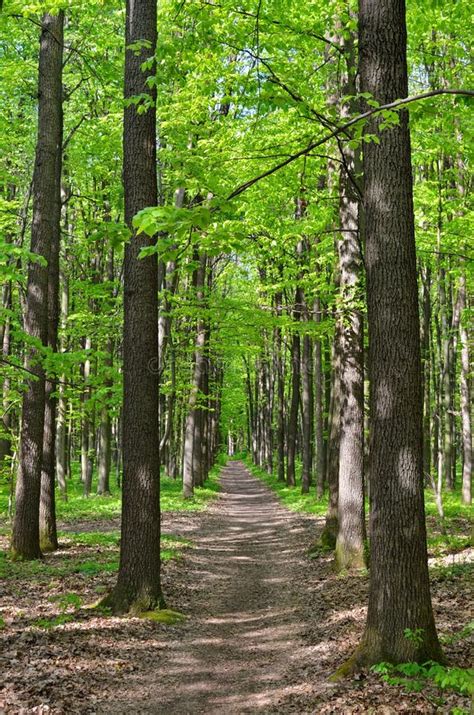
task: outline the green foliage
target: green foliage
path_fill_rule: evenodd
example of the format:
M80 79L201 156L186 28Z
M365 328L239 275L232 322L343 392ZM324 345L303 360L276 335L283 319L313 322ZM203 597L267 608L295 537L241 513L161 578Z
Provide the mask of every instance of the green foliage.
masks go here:
M421 664L412 662L395 665L388 663L381 663L372 667L373 671L382 677L384 681L391 685L403 686L409 692L419 692L432 683L441 690L452 690L463 695L474 695L474 669L450 668L431 661Z
M411 642L418 648L423 642L424 636L423 637L424 630L420 628L413 629L408 628L404 630L404 634L405 638Z

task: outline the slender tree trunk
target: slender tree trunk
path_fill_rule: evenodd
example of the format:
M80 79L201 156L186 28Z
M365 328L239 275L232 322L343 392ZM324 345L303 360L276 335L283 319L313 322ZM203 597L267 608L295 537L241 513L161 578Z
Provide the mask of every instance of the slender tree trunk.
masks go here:
M124 330L123 353L124 391L123 416L123 489L120 564L117 583L112 593L105 601L115 612L146 611L163 603L160 578L159 426L158 421L159 398L158 361L158 281L156 256L138 258L142 249L153 244L154 240L142 233L134 236L125 246L124 281ZM141 113L133 103L126 105L124 112L124 162L125 220L131 231L133 216L143 208L157 205L156 132L156 91L148 87L147 80L155 71L150 62L156 51L157 29L157 0L126 0L125 100L143 94L151 94L153 105ZM129 47L140 42L140 50ZM145 72L142 68L143 63L149 63Z
M313 415L314 401L313 378L312 351L312 341L310 335L306 334L303 337L302 364L301 362L302 380L302 478L302 493L309 493L312 481L313 449ZM306 316L306 322L308 319L308 312L305 308Z
M442 654L436 632L431 603L427 558L422 466L423 458L420 336L416 271L410 140L407 111L401 111L399 126L379 133L380 119L371 119L365 128L368 134L378 134L380 143L364 144L364 188L369 349L371 388L371 559L368 615L362 642L351 663L366 665L383 661L395 662L441 660ZM359 41L361 88L382 104L407 95L405 0L359 0ZM417 635L413 638L406 638L406 628Z
M316 491L318 500L322 497L324 491L325 475L325 467L326 459L325 454L324 431L324 381L321 338L317 338L314 342L314 382L315 404L314 422L315 426L315 444L316 458L315 462L316 482ZM316 298L314 304L314 319L317 325L321 322L321 304L319 298Z
M332 357L332 382L329 412L330 417L329 428L329 435L326 470L327 470L326 479L329 490L329 502L325 520L325 525L321 537L321 542L323 546L333 549L335 548L338 531L338 507L339 473L340 416L341 394L340 376L341 366L341 328L340 321L336 321Z
M59 186L57 179L58 155L61 151L62 117L61 104L62 90L63 12L55 16L45 14L42 19L39 62L38 115L38 135L33 182L33 214L31 240L31 252L44 259L44 262L30 261L28 273L25 324L26 334L46 346L48 341L48 265L51 249L51 236L55 234L56 208L60 200L58 196ZM45 417L45 375L41 360L41 351L35 346L27 346L26 366L36 377L27 380L27 388L24 393L20 442L19 469L16 491L16 508L12 538L12 552L16 558L31 559L40 557L39 515L44 423Z
M192 498L197 475L197 484L201 483L200 477L195 471L201 463L201 437L200 433L201 427L199 422L201 413L199 402L202 383L206 362L205 348L206 344L206 327L204 319L198 318L196 332L194 361L192 383L188 403L188 411L186 419L183 462L183 498ZM199 259L199 266L196 271L195 278L195 286L197 303L201 304L203 300L203 291L205 283L206 265L206 256L202 254Z
M56 471L58 486L63 499L67 501L67 484L66 480L67 470L67 402L65 384L67 376L63 373L60 380L58 405L56 445ZM60 306L61 316L60 321L63 329L67 320L69 299L68 284L66 276L62 274L61 287L61 295ZM65 335L62 335L60 342L60 352L64 353L67 348Z
M94 441L93 430L93 417L89 405L91 401L91 387L90 383L92 368L90 356L85 359L83 366L83 373L84 387L82 397L81 445L81 481L83 485L84 496L88 497L91 491L93 468L93 445ZM84 342L84 348L86 352L90 352L92 347L91 338L87 336Z
M462 312L466 307L466 283L464 274L460 278L459 297L461 314L460 318L459 331L461 346L461 366L460 389L460 408L461 414L462 436L463 467L462 486L462 501L466 504L470 504L472 499L471 484L472 486L472 437L471 414L470 383L470 368L469 345L467 331L463 318Z
M108 404L104 404L101 409L100 414L99 440L98 455L98 487L97 491L99 495L110 495L110 479L112 448L112 423ZM113 364L113 340L109 338L107 342L107 356L104 361L104 367L110 371ZM105 386L109 391L112 387L112 379L108 375L105 380Z
M340 199L339 214L341 234L337 241L340 277L341 341L340 389L341 399L339 455L338 508L338 531L335 556L337 569L358 569L364 567L365 518L364 505L364 376L363 353L363 319L361 309L358 304L362 301L362 260L361 251L362 239L359 226L359 195L355 183L358 179L360 166L358 152L347 145L344 149L345 162L340 171ZM347 72L342 89L344 95L355 95L355 53L352 38L348 38L343 42L346 56ZM340 114L343 121L350 115L350 107L345 103Z
M278 481L285 482L285 393L283 363L283 349L282 332L280 327L276 327L274 333L274 342L275 366L277 386L277 431L276 435L277 447L277 459ZM282 295L279 291L275 297L276 314L279 319L282 315Z
M3 408L0 429L0 470L6 466L9 470L11 466L7 461L12 455L11 434L11 404L9 403L10 381L9 377L5 377L2 384L2 404ZM2 355L4 360L8 360L10 354L11 332L11 322L9 317L7 317L2 327L1 336ZM11 310L11 281L4 287L2 299L3 308L7 310Z
M300 399L300 379L301 343L299 333L295 331L292 336L291 351L291 398L287 430L287 472L286 479L288 486L296 486L295 464L297 432L298 430L298 415ZM293 319L298 322L301 316L302 290L298 287L295 294L295 305L293 313Z
M422 383L423 405L423 437L424 441L423 456L423 472L425 476L430 475L432 462L431 445L431 376L430 349L431 315L431 270L428 265L425 269L423 266L421 270L422 282L422 323L421 342L422 364Z

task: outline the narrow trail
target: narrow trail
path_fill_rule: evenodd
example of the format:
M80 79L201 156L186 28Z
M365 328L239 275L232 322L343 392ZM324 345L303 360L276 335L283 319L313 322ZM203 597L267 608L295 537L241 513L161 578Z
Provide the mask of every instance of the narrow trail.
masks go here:
M233 462L226 467L221 477L222 493L204 516L199 530L193 537L197 544L187 559L192 594L186 611L191 618L175 640L168 641L154 681L135 679L132 698L128 681L128 701L120 695L121 706L117 710L117 702L107 712L149 712L166 714L270 712L289 692L288 675L291 664L304 659L306 649L300 633L303 622L298 613L299 598L292 588L298 583L301 554L310 534L304 519L284 509L267 487L251 475L241 463Z

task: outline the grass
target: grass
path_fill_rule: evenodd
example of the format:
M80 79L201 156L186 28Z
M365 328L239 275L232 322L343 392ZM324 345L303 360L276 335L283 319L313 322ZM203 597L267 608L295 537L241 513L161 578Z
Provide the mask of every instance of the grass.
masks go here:
M65 502L58 492L56 505L58 522L65 522L111 520L119 518L121 513L121 493L119 487L113 486L111 495L104 496L93 493L87 499L83 494L83 487L79 478L79 463L74 463L73 468L73 476L67 483L68 497ZM218 481L220 466L216 465L211 471L205 486L196 488L194 498L185 500L182 496L182 485L180 480L174 480L164 475L161 476L161 508L163 512L178 511L202 511L212 499L216 497L219 490ZM10 489L10 485L3 480L0 484L0 520L6 521L8 516L8 501Z
M106 532L92 532L78 533L60 532L59 537L61 547L59 551L40 560L22 562L18 561L12 561L7 551L0 551L0 578L11 580L33 579L43 581L70 576L76 574L86 577L91 577L104 573L113 573L118 571L120 534L118 530ZM192 545L190 541L179 537L163 535L161 545L161 557L162 561L182 558L183 549Z
M472 544L470 529L473 513L473 507L462 503L460 489L443 493L443 503L445 515L444 526L445 533L442 533L440 520L437 510L435 498L431 489L425 489L425 503L428 528L428 547L430 556L441 556L458 553ZM250 457L243 455L238 457L243 460L251 473L263 481L276 493L282 504L292 511L324 516L326 512L328 503L327 495L318 500L315 495L313 486L309 494L302 494L300 482L296 487L288 487L285 482L278 481L276 473L270 474L265 470L253 464ZM368 513L368 503L366 507Z
M59 531L60 550L37 561L17 562L10 560L8 551L0 551L0 577L19 583L23 580L46 583L74 575L87 579L104 573L115 573L119 566L120 531L115 527L121 513L121 495L118 487L113 488L112 494L107 496L92 495L84 498L82 485L79 479L79 464L74 464L73 477L68 483L68 499L66 503L58 494L57 503L57 517L59 525L65 527ZM221 466L217 465L212 469L204 487L196 489L194 499L183 500L181 482L162 475L161 480L161 509L166 512L203 510L219 491L218 478ZM191 546L191 542L179 537L163 535L161 545L162 562L181 558L184 548ZM0 487L0 517L5 518L0 529L0 535L9 536L11 526L6 522L10 485L3 483ZM80 522L90 523L92 521L102 522L93 530L80 530Z
M323 517L326 512L328 503L327 494L321 499L316 499L314 485L309 494L302 494L300 485L293 487L288 487L285 482L279 481L275 473L270 474L266 471L254 465L249 457L245 457L243 460L251 473L263 481L276 493L283 505L292 511L313 514Z

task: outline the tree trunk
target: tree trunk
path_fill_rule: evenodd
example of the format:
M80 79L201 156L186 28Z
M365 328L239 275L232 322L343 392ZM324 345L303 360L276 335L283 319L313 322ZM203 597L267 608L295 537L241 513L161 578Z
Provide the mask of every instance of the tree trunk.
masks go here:
M0 433L0 470L4 468L10 469L9 461L12 455L11 432L11 404L9 404L10 380L8 376L2 381L2 404L3 408L1 420ZM8 360L10 354L11 332L11 321L8 314L0 332L3 359ZM2 300L3 308L7 310L11 310L12 301L11 282L4 286Z
M431 376L430 349L431 317L431 270L428 265L425 269L423 266L421 270L422 282L422 314L423 318L421 328L422 379L423 411L423 438L424 442L423 455L423 473L425 477L431 474L432 459L431 444Z
M399 126L379 132L380 119L371 119L366 126L367 134L378 134L380 143L364 144L364 190L369 348L371 431L371 559L368 613L364 636L353 661L367 665L384 661L395 662L441 660L442 654L436 632L431 603L427 559L422 467L423 459L420 339L413 208L410 138L407 111L401 111ZM359 0L359 39L361 87L382 104L407 95L405 0ZM415 637L406 637L407 628Z
M295 468L296 444L298 425L298 415L300 399L300 337L299 333L295 331L292 337L291 352L291 400L288 418L287 435L287 470L286 479L288 486L296 486ZM301 314L302 293L300 288L298 287L295 294L295 305L293 313L293 319L299 322Z
M31 261L29 265L27 287L25 325L26 334L46 347L48 340L48 265L51 249L51 236L55 236L56 208L60 201L58 194L60 188L57 179L58 155L61 151L62 119L61 102L62 92L63 12L55 16L47 14L43 15L39 57L38 118L38 135L33 182L33 214L31 238L31 252L44 259L45 263ZM26 367L36 378L26 380L27 388L23 396L23 408L20 441L19 470L16 489L16 512L13 526L12 551L16 558L33 559L41 556L39 529L39 515L44 423L45 419L45 375L41 360L41 350L31 344L27 348Z
M462 488L462 501L466 504L470 504L472 499L471 487L472 481L472 431L471 422L470 377L470 368L469 347L467 330L463 318L462 312L466 307L466 294L465 277L463 274L460 279L459 294L459 299L461 312L459 330L461 346L460 408L461 412L462 436L463 465Z
M91 373L91 360L88 356L83 363L83 375L84 387L82 397L81 445L81 479L83 486L84 496L88 497L91 491L93 470L93 455L94 451L93 446L94 442L92 414L89 405L91 398L91 387L90 383ZM86 352L91 351L92 345L90 337L86 337L84 344L84 348Z
M277 447L277 459L278 481L285 482L285 394L283 364L283 345L281 328L277 326L274 332L274 342L275 368L277 384L277 431L276 435ZM279 291L275 296L276 316L282 317L282 295Z
M315 443L315 447L316 457L315 461L316 483L316 491L318 500L322 497L324 490L326 457L325 456L324 429L324 380L322 354L322 343L320 338L316 338L314 342L314 354L313 358L314 366L314 391L315 403L314 407ZM319 298L316 298L314 302L314 319L317 324L321 322L321 304Z
M313 414L314 402L313 379L312 352L312 341L310 335L303 335L303 345L301 369L302 375L302 493L309 493L312 480L312 469L313 457L312 453L313 439ZM305 309L306 315L306 320L308 320L307 309Z
M341 395L340 386L341 354L341 328L340 321L336 321L332 356L332 382L329 411L329 437L327 453L326 478L329 490L329 502L325 520L325 525L321 537L322 546L335 549L338 530L338 496L339 474L340 416Z
M362 300L362 260L361 251L362 239L359 226L359 195L355 182L359 176L360 162L359 152L346 145L344 149L345 161L340 170L340 197L339 214L341 233L337 240L340 278L341 342L340 391L341 398L339 454L338 503L338 531L335 555L337 569L359 569L364 567L365 518L364 505L364 376L363 353L363 319L361 309L358 305ZM342 90L343 96L356 94L354 49L352 36L344 41L347 68ZM342 122L350 115L350 106L345 102L341 112Z
M201 427L200 423L201 411L199 402L201 389L206 363L205 347L206 343L206 328L205 321L198 317L197 323L192 383L188 403L188 411L186 419L184 444L183 467L183 498L192 498L194 493L194 486L201 483L201 478L198 472L201 464ZM206 258L204 254L199 257L199 266L195 273L195 281L196 299L198 304L202 303L206 269Z
M158 280L156 255L139 259L140 250L153 244L154 240L142 233L133 235L125 248L124 271L124 329L123 352L124 393L123 414L123 489L120 564L117 583L112 593L105 601L116 613L146 611L163 603L160 578L159 428L158 420L159 384L157 371L158 357ZM125 221L133 233L132 220L137 212L145 207L157 205L156 134L156 91L148 87L147 80L155 71L150 61L155 56L157 33L157 0L126 0L125 100L143 94L150 94L154 105L139 113L135 104L128 104L124 111L124 159L123 172L125 199ZM141 50L129 47L139 42ZM149 67L144 71L141 66L147 62Z
M64 500L67 500L67 484L66 480L67 468L67 451L66 447L67 427L67 403L65 387L66 375L62 373L59 389L56 444L56 471L58 486ZM67 278L63 274L61 282L61 299L60 303L61 319L61 326L64 327L67 320L68 312L69 295ZM65 337L61 337L60 352L64 353L67 349Z
M43 552L55 551L58 547L56 520L55 491L56 471L56 426L57 398L55 394L57 386L53 378L49 377L45 383L45 409L40 497L40 547ZM58 344L60 277L61 214L62 141L63 125L62 92L60 98L60 143L56 158L56 177L55 202L51 218L50 254L48 270L48 347L57 354ZM60 30L63 35L64 25ZM61 71L60 81L62 81L62 66Z

